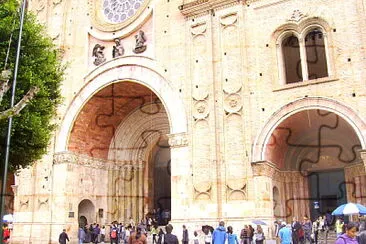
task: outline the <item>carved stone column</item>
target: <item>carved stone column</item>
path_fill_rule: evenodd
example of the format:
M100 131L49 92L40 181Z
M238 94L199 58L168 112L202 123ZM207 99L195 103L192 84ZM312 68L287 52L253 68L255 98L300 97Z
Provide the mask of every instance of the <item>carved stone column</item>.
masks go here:
M273 195L272 193L273 189L273 185L272 180L279 171L276 166L271 163L266 161L256 162L252 163L253 174L254 178L253 180L254 188L255 213L254 217L259 216L263 218L272 219L274 215L273 208L274 210L273 201Z
M366 151L364 148L363 150L359 150L361 159L362 159L364 166L366 172Z
M168 142L171 148L171 211L172 215L171 217L172 221L177 221L187 219L195 216L188 216L193 212L188 210L192 199L191 195L193 191L190 176L191 161L189 156L188 139L186 133L179 133L177 134L172 134L168 135Z

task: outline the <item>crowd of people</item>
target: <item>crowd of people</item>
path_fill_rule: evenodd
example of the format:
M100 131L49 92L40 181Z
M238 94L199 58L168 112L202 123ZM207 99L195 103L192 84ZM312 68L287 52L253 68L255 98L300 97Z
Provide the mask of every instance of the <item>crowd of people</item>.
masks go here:
M313 243L318 244L321 238L323 240L327 240L330 233L332 231L336 233L336 244L366 244L366 221L350 222L345 223L343 219L339 217L335 220L332 215L328 215L320 216L312 222L306 215L301 222L294 216L292 223L287 224L286 222L276 221L275 224L275 234L281 244L302 244Z
M172 234L173 227L170 223L165 226L158 226L156 222L142 221L136 226L131 217L129 223L125 224L119 223L115 220L109 227L108 236L106 236L106 226L101 227L95 223L89 226L80 227L78 233L78 239L80 244L85 243L104 243L107 241L113 244L146 244L149 236L152 244L178 244L179 242L177 236ZM235 234L232 225L225 228L225 224L222 220L216 229L208 225L202 226L199 236L198 230L194 231L192 237L185 225L182 226L183 230L181 240L181 244L198 244L202 243L209 244L240 244L264 244L265 236L261 225L257 225L255 230L251 225L245 225L241 231L239 237ZM60 234L60 243L66 243L66 238L64 235L65 231Z
M181 226L183 230L179 239L176 235L172 234L173 227L170 223L165 226L158 225L155 218L147 218L140 221L137 226L132 218L125 224L115 221L107 228L96 223L79 228L78 236L79 244L86 243L104 243L109 242L112 244L147 244L147 240L150 239L152 244L176 244L180 243L185 244L264 244L266 237L261 225L244 225L244 228L235 232L232 226L225 227L225 223L221 221L216 229L208 225L202 226L201 230L196 230L190 233L185 225ZM318 218L312 222L306 215L300 222L295 216L290 224L280 220L275 222L274 237L277 243L286 244L295 244L320 243L320 240L326 240L328 234L332 231L336 233L336 244L366 244L366 226L365 221L355 222L344 222L342 218L333 219L333 217L325 215ZM68 237L64 230L60 235L60 243L65 244Z

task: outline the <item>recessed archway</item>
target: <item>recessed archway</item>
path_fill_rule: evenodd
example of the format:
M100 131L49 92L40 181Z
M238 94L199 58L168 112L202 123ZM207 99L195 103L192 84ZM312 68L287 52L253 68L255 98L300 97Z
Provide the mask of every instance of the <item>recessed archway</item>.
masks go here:
M128 81L143 85L152 91L160 100L166 109L172 134L187 132L187 120L184 106L180 95L172 86L168 80L163 77L161 69L157 63L146 57L124 57L104 64L96 69L85 78L85 85L75 97L71 103L63 119L58 137L55 147L55 152L62 152L67 150L70 135L73 124L84 105L99 91L112 83Z
M292 115L301 111L314 109L318 109L327 111L336 114L346 121L353 129L359 140L361 145L362 150L366 148L365 137L366 139L366 125L364 121L359 117L355 111L343 104L339 102L332 99L321 97L307 97L305 98L299 99L290 103L285 105L276 111L269 119L255 139L252 149L252 162L256 162L265 160L265 153L267 144L268 144L272 134L279 124L285 120Z
M95 207L93 203L88 199L85 199L81 201L78 206L78 217L79 225L80 227L84 227L94 222L96 213L95 212Z
M272 131L270 136L265 145L263 155L263 160L274 164L283 177L278 179L276 184L283 186L285 203L281 210L274 204L275 216L281 211L288 217L287 209L291 209L290 214L310 215L313 219L320 215L333 210L341 204L347 202L346 190L351 187L350 182L346 182L347 175L345 169L351 165L359 165L362 161L358 152L362 147L360 139L353 126L343 117L336 113L323 109L311 109L297 111L285 117ZM273 199L275 200L275 192L273 192Z

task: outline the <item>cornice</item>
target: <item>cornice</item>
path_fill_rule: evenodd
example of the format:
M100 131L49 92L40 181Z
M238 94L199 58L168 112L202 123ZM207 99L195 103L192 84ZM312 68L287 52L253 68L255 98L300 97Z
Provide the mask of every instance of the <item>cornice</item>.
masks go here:
M196 0L181 5L178 7L182 14L186 17L199 16L212 12L213 10L227 7L232 6L245 1L243 0Z

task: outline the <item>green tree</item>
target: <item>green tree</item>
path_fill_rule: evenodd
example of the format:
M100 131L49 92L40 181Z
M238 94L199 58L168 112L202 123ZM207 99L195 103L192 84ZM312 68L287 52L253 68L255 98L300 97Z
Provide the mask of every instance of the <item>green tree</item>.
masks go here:
M50 38L46 36L45 28L37 22L36 17L28 11L25 16L22 39L19 68L17 82L15 102L19 107L4 116L14 115L9 160L9 170L13 172L18 169L26 167L30 165L43 156L47 151L50 139L55 128L55 121L56 109L61 100L60 90L60 86L63 79L64 67L61 62L60 53L55 47ZM10 40L9 60L7 64L7 69L14 70L17 42L19 37L20 13L18 0L5 0L0 3L0 69L5 68L5 62ZM0 119L0 162L4 162L5 146L8 123L8 119ZM9 109L10 103L11 91L5 93L0 105L0 111L5 111ZM8 79L12 82L12 76ZM11 33L13 35L10 42Z

